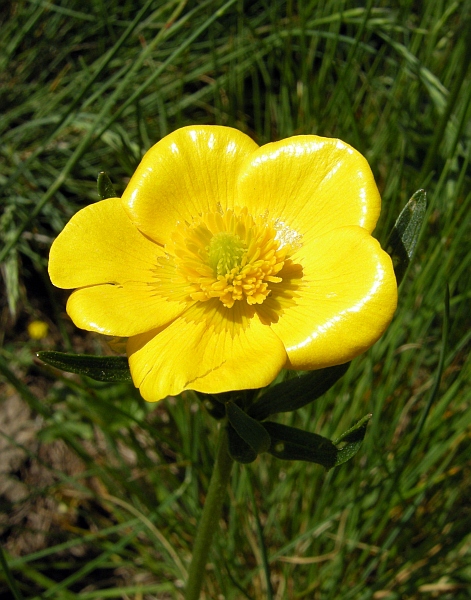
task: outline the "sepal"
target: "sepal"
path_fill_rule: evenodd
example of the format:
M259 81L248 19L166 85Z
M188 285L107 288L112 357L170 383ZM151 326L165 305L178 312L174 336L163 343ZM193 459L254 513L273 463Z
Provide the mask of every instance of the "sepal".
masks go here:
M37 357L45 363L56 368L64 371L86 376L101 382L130 382L132 381L127 357L115 356L98 356L83 354L73 354L51 351L42 351L37 353Z

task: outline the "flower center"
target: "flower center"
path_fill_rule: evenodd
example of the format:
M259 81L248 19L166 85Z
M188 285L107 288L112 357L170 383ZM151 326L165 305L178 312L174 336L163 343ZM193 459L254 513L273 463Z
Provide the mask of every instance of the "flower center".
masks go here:
M284 225L274 221L270 222L266 216L252 217L245 208L240 210L231 210L206 213L188 223L178 223L169 243L166 247L167 258L158 260L160 267L155 271L159 281L157 291L175 300L182 295L203 302L217 297L225 307L231 308L236 301L245 301L251 305L263 303L274 287L283 280L279 275L289 255L299 244L299 236Z
M228 232L219 232L211 238L208 249L208 260L209 264L213 269L216 276L224 275L230 272L232 269L240 264L243 256L247 249L238 236Z

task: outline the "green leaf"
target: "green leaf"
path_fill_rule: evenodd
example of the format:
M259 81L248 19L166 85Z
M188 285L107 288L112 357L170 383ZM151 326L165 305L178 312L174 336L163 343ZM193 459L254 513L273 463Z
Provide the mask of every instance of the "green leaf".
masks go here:
M240 437L245 442L258 454L267 451L271 443L270 437L262 424L251 417L232 401L226 403L226 412L229 422Z
M361 446L363 440L365 436L368 423L372 416L372 414L367 414L351 428L345 432L333 442L336 446L341 443L347 442L346 445L339 449L335 463L335 466L341 465L349 460L357 453Z
M37 357L43 362L56 368L64 371L86 376L98 381L107 382L128 382L132 381L127 358L119 356L98 356L82 354L72 354L50 351L37 352Z
M421 230L425 217L427 204L426 201L426 192L423 190L418 190L411 198L400 214L389 236L386 244L386 248L392 259L398 285L402 280L413 257Z
M98 194L101 200L111 198L116 198L117 196L112 183L107 173L105 172L99 172L97 180L97 184Z
M326 368L304 374L269 388L259 400L249 407L248 414L259 421L263 420L273 414L295 410L302 407L319 398L331 388L346 372L350 363L349 363Z
M331 440L314 433L307 432L299 429L272 422L264 422L263 426L271 437L271 445L268 452L278 458L288 460L302 460L319 464L329 469L336 465L338 450Z
M240 437L230 423L227 424L228 442L228 450L231 457L236 461L243 464L247 464L252 462L256 459L258 455L256 451Z

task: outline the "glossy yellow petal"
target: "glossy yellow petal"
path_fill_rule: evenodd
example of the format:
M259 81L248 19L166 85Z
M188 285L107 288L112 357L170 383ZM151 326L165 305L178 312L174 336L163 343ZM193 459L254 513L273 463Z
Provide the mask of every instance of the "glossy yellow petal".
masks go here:
M120 199L114 198L89 205L74 215L52 245L49 258L49 273L52 283L58 287L68 289L105 283L120 283L129 279L148 281L150 272L157 264L157 258L164 255L163 249L144 236L133 226L122 207Z
M150 149L143 158L126 189L122 199L131 220L141 231L160 244L165 244L178 221L191 221L194 216L216 210L219 205L222 209L233 208L236 191L236 182L241 164L248 155L258 148L257 144L246 135L232 128L213 126L192 126L179 129L164 138Z
M52 245L49 260L49 274L54 285L64 288L82 288L73 293L69 300L67 309L73 321L78 327L112 335L125 336L134 335L165 324L180 314L188 306L179 302L166 300L157 294L155 272L158 257L164 256L162 249L143 235L132 225L123 208L119 198L102 201L91 205L78 212L69 222Z
M67 312L76 326L86 330L93 331L103 334L122 337L133 336L167 324L184 311L188 306L184 303L171 302L156 293L148 283L136 281L127 281L122 284L104 284L75 290L68 299L67 306Z
M286 354L283 344L267 325L262 325L253 309L244 303L237 303L230 309L223 306L218 299L196 305L166 328L152 331L129 339L127 349L133 382L147 401L157 401L169 395L176 395L187 389L208 393L217 393L233 390L257 388L267 385L274 379L286 362Z
M238 180L239 201L255 216L267 211L268 217L278 219L294 232L302 235L304 243L327 232L342 226L358 225L371 232L374 228L380 213L381 201L371 170L365 158L349 145L339 140L314 136L297 136L263 146L247 158Z
M303 265L302 283L297 289L295 304L291 303L271 327L284 343L289 359L288 368L307 370L320 368L347 362L366 350L379 339L392 319L397 303L397 287L390 257L381 248L378 242L360 227L345 227L326 234L301 249L293 259ZM276 293L270 302L276 302Z

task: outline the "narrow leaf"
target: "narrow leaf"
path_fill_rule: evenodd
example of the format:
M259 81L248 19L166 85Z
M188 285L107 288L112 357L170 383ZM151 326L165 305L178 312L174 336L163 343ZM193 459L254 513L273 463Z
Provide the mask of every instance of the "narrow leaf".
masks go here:
M271 437L271 445L268 452L278 458L288 460L302 460L322 465L327 469L333 468L336 464L338 450L330 440L319 435L291 427L272 422L264 422L263 425Z
M117 196L112 183L107 173L105 172L99 172L97 180L97 184L98 194L101 200L111 198L116 198Z
M283 382L268 389L261 398L248 408L248 414L259 421L263 420L273 414L295 410L302 407L319 398L331 388L346 372L350 364L349 362L344 364L330 367L311 372Z
M107 382L128 382L132 381L127 358L119 356L98 356L82 354L72 354L50 351L37 352L37 357L43 362L56 368L64 371L87 376L98 381Z
M267 451L271 443L270 437L262 424L251 417L233 402L226 402L226 412L229 422L240 437L258 454Z
M400 284L413 257L426 212L426 192L423 190L418 190L411 198L400 214L390 234L386 244L386 248L392 259L398 285Z

